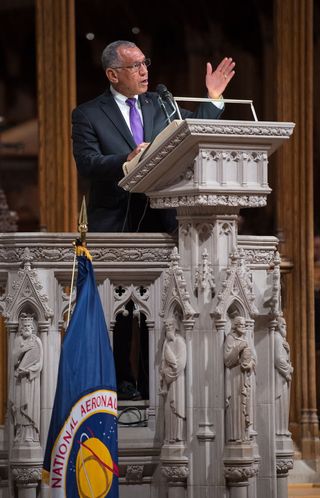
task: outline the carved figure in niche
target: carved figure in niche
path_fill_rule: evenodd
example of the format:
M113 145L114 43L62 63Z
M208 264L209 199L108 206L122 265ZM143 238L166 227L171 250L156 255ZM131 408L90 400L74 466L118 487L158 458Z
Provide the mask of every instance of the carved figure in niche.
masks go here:
M231 332L227 335L224 346L224 363L227 368L226 375L226 431L227 441L245 441L250 439L250 428L253 424L253 417L251 405L252 389L252 375L255 370L256 361L256 357L246 338L246 326L245 319L238 315L234 320Z
M160 371L161 378L160 385L160 392L165 398L165 442L169 443L173 443L185 440L186 401L185 398L185 370L187 354L186 353L186 343L180 332L178 323L175 318L166 319L165 326L165 338L162 351L162 355Z
M274 336L274 353L276 374L275 377L275 392L276 434L289 436L290 432L288 431L290 399L290 390L291 378L293 370L290 359L290 348L286 338L286 322L284 318L280 316L277 320L277 325Z
M40 418L40 374L43 364L43 350L41 341L35 333L34 319L32 315L23 313L20 318L19 329L13 352L15 382L14 383L14 400L12 408L14 420L15 432L15 441L24 442L39 442Z

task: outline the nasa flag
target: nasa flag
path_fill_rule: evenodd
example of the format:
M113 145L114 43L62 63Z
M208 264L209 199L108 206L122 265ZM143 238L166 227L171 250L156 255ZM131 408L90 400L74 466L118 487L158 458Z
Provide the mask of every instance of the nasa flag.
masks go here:
M94 275L90 254L85 247L79 246L77 250L78 271L76 304L62 346L59 364L57 385L45 453L43 468L43 480L51 487L51 498L70 498L99 497L118 498L118 452L117 429L117 402L114 360L103 310Z

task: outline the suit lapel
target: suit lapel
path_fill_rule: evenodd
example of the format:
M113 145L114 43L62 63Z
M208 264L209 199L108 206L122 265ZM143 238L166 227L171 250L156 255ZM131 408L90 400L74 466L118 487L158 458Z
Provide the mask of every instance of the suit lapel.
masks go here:
M144 138L145 142L150 142L152 137L153 131L154 111L154 107L152 102L150 98L149 98L144 94L143 94L139 96L139 99L143 116L144 126Z
M103 111L106 115L108 119L110 119L119 132L124 138L133 150L136 146L132 134L126 123L126 122L119 108L111 94L105 93L101 99L100 104Z
M106 92L101 98L100 105L106 115L118 130L130 146L134 149L136 145L133 139L131 131L128 127L122 114L111 93ZM139 98L144 124L144 142L150 142L152 137L153 131L154 107L151 99L142 94Z

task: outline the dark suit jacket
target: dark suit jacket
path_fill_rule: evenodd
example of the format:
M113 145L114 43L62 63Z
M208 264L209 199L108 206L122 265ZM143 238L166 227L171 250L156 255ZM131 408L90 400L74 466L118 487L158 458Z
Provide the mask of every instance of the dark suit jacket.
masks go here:
M88 208L88 231L109 232L133 231L148 232L173 232L176 227L175 210L150 209L145 194L131 194L119 187L118 183L123 176L122 166L128 155L136 146L131 133L111 93L108 89L105 93L90 101L79 105L72 113L72 130L73 152L79 174L90 179L90 188ZM148 92L139 96L144 123L144 142L151 142L167 124L165 115L158 102L158 93ZM217 119L222 111L210 103L204 103L199 106L195 113L181 108L181 118L192 118Z

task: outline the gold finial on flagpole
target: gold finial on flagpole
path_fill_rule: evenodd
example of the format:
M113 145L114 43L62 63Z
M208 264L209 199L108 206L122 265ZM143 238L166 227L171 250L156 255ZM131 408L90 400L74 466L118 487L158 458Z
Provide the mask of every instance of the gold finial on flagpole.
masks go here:
M81 245L85 247L86 247L86 234L88 231L88 226L87 213L85 196L83 196L83 198L79 216L78 226L78 230L80 234Z
M78 231L80 235L80 238L78 238L72 243L75 249L71 281L68 312L67 319L67 327L68 327L71 315L72 300L72 296L74 284L75 271L77 248L82 247L84 251L88 252L86 248L86 234L88 230L88 226L87 213L86 207L85 196L83 198L78 221Z

